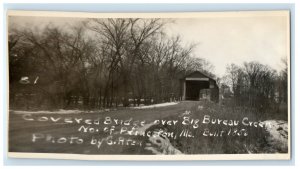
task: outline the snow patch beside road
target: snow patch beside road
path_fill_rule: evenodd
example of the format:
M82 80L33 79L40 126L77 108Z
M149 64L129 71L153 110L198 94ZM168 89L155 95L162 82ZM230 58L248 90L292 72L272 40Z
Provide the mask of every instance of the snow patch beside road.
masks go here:
M112 111L116 111L118 109L108 109L92 110L79 110L75 109L71 110L59 109L60 110L51 111L47 110L35 111L31 111L15 110L9 110L13 113L18 114L72 114L89 113L100 113Z
M165 103L157 104L146 106L133 107L133 109L145 109L154 108L163 107L175 105L179 103L180 102L169 102Z
M288 124L286 121L280 120L268 120L264 122L270 124L266 126L266 130L270 133L270 137L267 138L268 143L275 149L287 152L288 148Z
M55 111L50 111L44 110L46 111L42 110L44 111L30 111L16 110L12 110L13 113L18 114L78 114L84 112L80 110L68 110L60 109Z
M170 142L170 141L167 137L159 136L151 136L149 139L149 140L152 144L152 145L150 144L149 146L145 147L145 149L150 151L154 154L159 155L178 155L183 154L180 150L176 149Z

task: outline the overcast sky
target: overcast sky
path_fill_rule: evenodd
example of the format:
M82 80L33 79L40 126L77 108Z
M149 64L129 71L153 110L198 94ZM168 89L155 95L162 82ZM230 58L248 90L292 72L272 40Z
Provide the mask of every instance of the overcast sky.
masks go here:
M244 62L257 61L263 64L266 64L279 71L284 67L280 60L287 57L287 22L286 17L278 16L261 16L259 17L224 17L194 18L188 19L184 18L180 19L173 19L176 21L172 24L168 24L165 31L170 35L181 35L184 44L196 43L197 45L194 51L194 56L204 58L213 64L215 68L214 73L220 77L224 75L227 64L234 63L240 65ZM16 16L10 18L11 25L38 27L48 24L50 22L60 25L71 25L83 19L71 19L36 17L15 17Z
M241 65L246 61L257 61L263 64L267 64L276 70L280 70L284 67L281 62L281 58L287 57L287 25L285 17L262 17L240 18L234 17L236 18L212 18L190 19L178 19L174 25L170 27L169 26L170 32L181 34L185 42L193 42L198 44L194 52L195 56L204 58L210 61L215 67L215 73L219 76L225 74L226 64L234 63L240 65Z

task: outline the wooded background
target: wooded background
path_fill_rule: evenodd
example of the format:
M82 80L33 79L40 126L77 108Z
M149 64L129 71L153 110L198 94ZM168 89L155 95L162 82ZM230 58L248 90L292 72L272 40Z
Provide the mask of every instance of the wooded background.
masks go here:
M10 108L23 109L58 109L63 108L68 109L75 108L92 109L157 103L180 100L180 84L179 79L194 71L200 71L210 76L216 80L220 88L220 94L223 100L220 104L227 104L250 107L265 111L271 108L278 110L284 105L283 109L287 111L287 90L288 70L286 58L281 59L286 68L279 72L266 65L255 62L246 62L242 65L227 65L226 75L218 78L213 72L214 66L206 60L193 52L197 44L183 45L181 36L168 36L164 29L169 24L175 24L169 19L143 19L135 18L125 19L117 18L115 19L86 19L76 26L68 26L60 27L50 23L41 29L29 27L16 27L12 25L9 28L9 84ZM28 81L20 79L28 76Z

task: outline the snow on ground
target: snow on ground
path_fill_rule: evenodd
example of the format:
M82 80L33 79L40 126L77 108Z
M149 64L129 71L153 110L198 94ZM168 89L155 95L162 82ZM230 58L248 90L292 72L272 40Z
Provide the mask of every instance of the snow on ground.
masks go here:
M118 109L109 109L93 110L79 110L75 109L71 110L59 109L60 110L51 111L47 110L35 111L31 111L15 110L9 110L12 112L16 114L72 114L89 113L101 113L103 112L114 111Z
M45 110L39 111L30 111L16 110L12 110L13 113L18 114L76 114L84 112L80 110L70 110L58 109L60 110L52 111Z
M70 110L60 109L58 110L53 111L45 110L37 111L33 111L15 110L9 110L12 112L16 114L71 114L88 113L98 113L110 111L114 111L118 109L110 109L92 110L86 110L88 111L73 109L75 110ZM170 102L166 103L156 104L147 106L131 107L134 109L144 109L153 108L169 106L178 104L178 102Z
M159 136L151 136L150 138L149 136L149 141L153 144L148 143L145 148L146 150L153 151L151 152L157 155L163 154L164 155L171 155L182 154L182 152L174 147L170 142L170 141L167 137Z
M147 143L145 149L148 150L157 155L161 154L166 155L182 154L182 152L173 146L170 142L170 140L162 135L156 136L158 135L152 135L149 139L150 143ZM154 123L150 123L145 125L144 126L137 129L137 131L141 133L146 131L149 128L154 125L156 124Z
M153 108L164 107L178 104L180 102L169 102L165 103L157 104L145 106L133 107L133 109L144 109Z
M152 135L153 136L149 137L149 142L151 143L147 143L145 149L148 150L157 155L161 154L168 155L173 154L171 155L178 154L182 154L182 152L174 147L170 142L170 141L167 137ZM146 124L145 125L134 130L140 133L147 132L145 131L154 125L157 125L153 122L152 123Z
M285 151L287 151L288 147L288 124L286 121L280 120L268 120L264 122L270 124L266 126L266 130L270 133L270 137L267 138L268 142L272 147Z

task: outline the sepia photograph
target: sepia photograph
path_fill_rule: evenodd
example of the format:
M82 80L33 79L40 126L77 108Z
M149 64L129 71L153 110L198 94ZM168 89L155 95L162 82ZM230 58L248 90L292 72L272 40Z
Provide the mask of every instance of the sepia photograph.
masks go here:
M290 159L290 14L288 10L280 11L239 11L217 12L155 13L95 13L28 11L7 11L7 40L9 78L8 138L8 156L20 158L45 158L68 159L101 160L249 160Z

